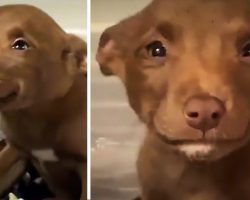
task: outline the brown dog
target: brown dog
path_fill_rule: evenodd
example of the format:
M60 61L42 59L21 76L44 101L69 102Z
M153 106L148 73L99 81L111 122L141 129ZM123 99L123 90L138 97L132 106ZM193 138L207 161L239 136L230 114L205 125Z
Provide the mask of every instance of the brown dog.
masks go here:
M83 186L82 199L86 199L86 97L87 83L83 72L86 50L86 45L82 40L74 36L66 34L49 16L35 7L24 5L0 6L0 19L1 23L0 36L0 95L1 127L6 135L9 143L19 150L26 157L32 160L34 164L48 183L59 199L75 200L80 199L81 191ZM82 178L83 184L80 183Z
M142 187L142 200L250 200L250 194L250 145L249 141L250 135L249 123L250 117L250 0L213 0L209 1L195 0L154 0L151 4L137 14L106 30L101 37L97 58L104 74L114 74L120 77L126 87L130 104L141 120L147 125L148 131L139 155L138 164L139 179Z

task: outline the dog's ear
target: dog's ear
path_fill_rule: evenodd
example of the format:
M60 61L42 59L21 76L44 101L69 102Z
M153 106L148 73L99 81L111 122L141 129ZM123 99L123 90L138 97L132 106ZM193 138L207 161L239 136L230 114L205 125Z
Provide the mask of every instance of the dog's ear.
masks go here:
M117 24L109 28L104 31L100 38L99 45L97 53L96 58L100 66L101 70L104 75L115 75L119 76L123 80L125 80L125 61L127 56L135 44L136 45L138 42L138 37L140 38L148 29L153 21L152 15L150 10L147 6L144 10L130 17L125 19ZM144 22L147 21L147 23Z
M68 34L66 39L67 41L67 46L64 51L64 54L66 54L68 58L68 62L70 62L68 65L70 71L73 73L76 71L78 71L82 73L87 74L87 66L86 62L87 52L87 46L85 42L80 38L72 34Z
M120 31L119 30L121 29L120 24L118 24L107 29L103 32L100 38L99 45L96 57L98 63L99 63L101 71L104 75L116 75L123 79L124 79L124 65L123 61L121 57L121 50L119 44L119 42L117 42L117 35ZM122 34L118 36L122 37Z
M120 77L124 82L125 78L125 60L126 54L130 51L130 47L136 43L136 37L141 34L144 30L143 26L145 25L144 20L145 17L142 12L141 12L124 20L117 24L105 30L102 34L100 38L99 45L97 53L96 58L100 66L101 70L104 75L116 75Z

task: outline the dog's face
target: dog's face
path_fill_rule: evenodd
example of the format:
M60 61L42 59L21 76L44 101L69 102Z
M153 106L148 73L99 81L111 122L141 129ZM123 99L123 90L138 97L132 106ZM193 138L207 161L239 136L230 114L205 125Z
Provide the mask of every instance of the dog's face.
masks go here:
M120 77L126 87L130 104L142 121L146 123L151 132L186 155L191 160L216 160L245 144L250 136L250 39L250 0L235 1L215 0L210 1L194 0L181 1L177 0L155 0L141 12L106 30L102 35L97 56L98 61L104 74L114 74Z
M67 93L73 82L77 73L79 73L86 48L82 40L74 36L66 34L49 16L38 9L30 6L22 5L16 5L12 6L4 6L0 7L0 84L0 111L21 109L53 100L61 97ZM75 45L78 39L78 46Z

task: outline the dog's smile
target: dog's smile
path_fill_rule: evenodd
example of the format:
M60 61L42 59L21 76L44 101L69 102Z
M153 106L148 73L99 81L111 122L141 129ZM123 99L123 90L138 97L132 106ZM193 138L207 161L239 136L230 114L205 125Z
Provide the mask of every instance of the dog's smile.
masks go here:
M0 98L0 105L6 104L11 102L16 99L17 95L18 97L18 92L16 91L11 91L8 95L1 97Z
M19 88L18 84L10 82L6 82L2 81L4 82L0 82L0 109L4 109L3 108L11 103L17 99L19 92Z
M166 135L156 131L156 134L158 138L169 146L169 145L175 149L176 150L180 152L191 161L194 162L207 162L214 161L223 157L227 155L231 152L243 146L248 140L249 142L249 137L248 133L250 129L250 122L249 124L245 131L244 132L244 136L240 138L234 139L226 139L206 138L204 134L202 137L203 138L191 140L193 139L169 139Z
M207 138L202 136L200 139L170 139L166 136L165 135L167 134L163 134L159 132L156 132L157 136L163 141L168 144L173 145L183 145L200 144L204 144L208 145L213 144L223 144L223 145L234 142L240 142L244 137L243 138L235 139L225 139Z

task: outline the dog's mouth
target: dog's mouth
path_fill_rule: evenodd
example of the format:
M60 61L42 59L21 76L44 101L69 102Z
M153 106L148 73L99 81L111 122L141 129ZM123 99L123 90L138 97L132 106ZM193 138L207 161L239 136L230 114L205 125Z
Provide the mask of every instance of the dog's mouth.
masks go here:
M158 132L156 132L157 135L161 140L170 145L176 146L181 145L187 145L198 144L211 145L218 144L225 145L231 143L235 143L242 141L243 138L235 139L226 139L228 140L220 139L209 139L202 137L204 138L196 139L168 139L165 135ZM247 128L246 133L248 130Z
M208 139L204 137L200 139L193 139L195 140L189 139L170 139L168 138L164 135L159 132L156 132L157 137L166 144L169 145L175 149L179 150L182 153L190 160L194 162L198 161L199 162L204 162L217 160L225 156L239 148L243 146L250 140L250 136L248 133L250 129L250 124L249 122L246 128L242 137L235 139L220 139L216 138L212 139Z
M5 96L1 97L0 98L0 105L4 105L9 103L16 99L17 95L18 97L18 92L16 91L11 91L10 93Z
M18 96L19 92L19 88L17 84L13 83L11 83L8 85L7 85L8 83L5 84L5 86L3 86L3 83L0 83L0 109L1 109L8 105L12 102L15 101Z

